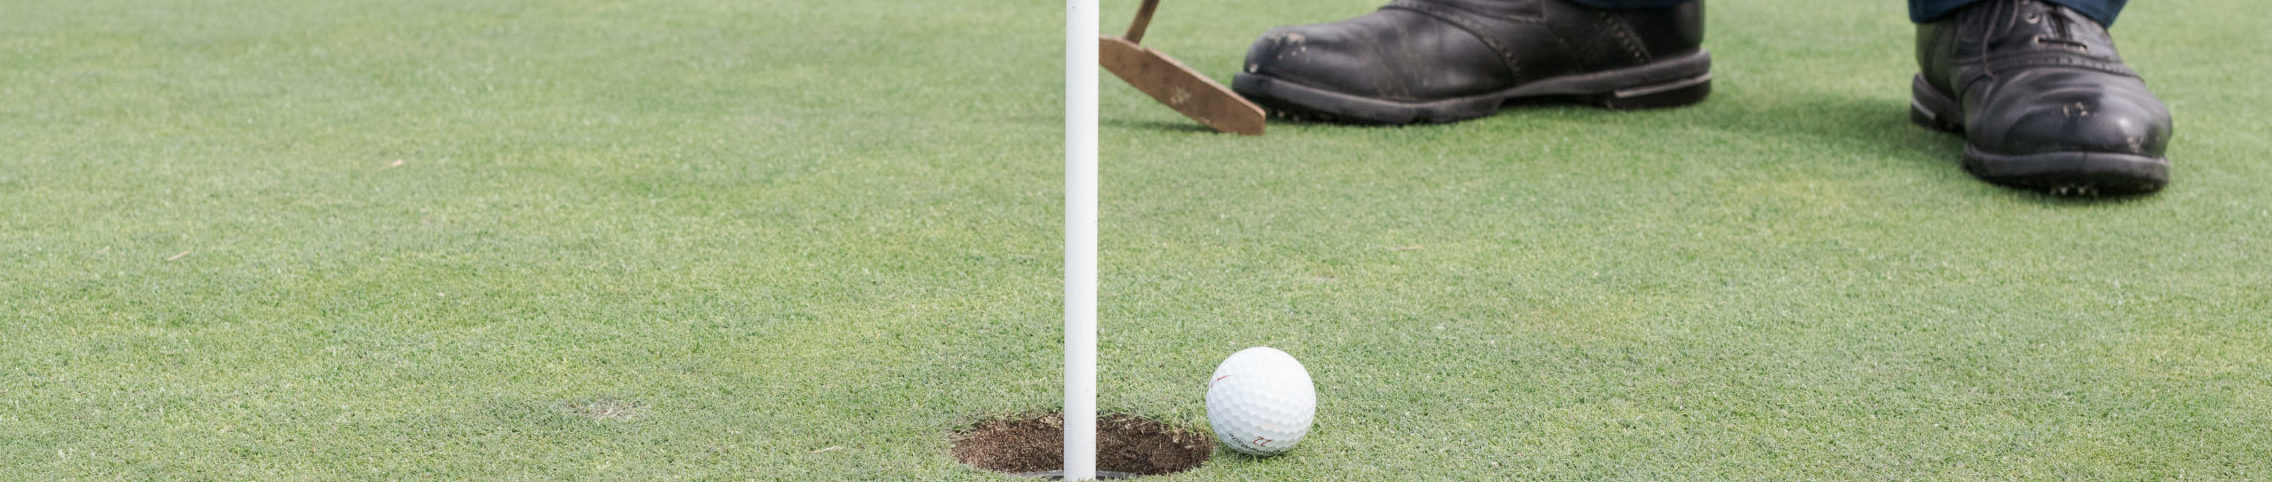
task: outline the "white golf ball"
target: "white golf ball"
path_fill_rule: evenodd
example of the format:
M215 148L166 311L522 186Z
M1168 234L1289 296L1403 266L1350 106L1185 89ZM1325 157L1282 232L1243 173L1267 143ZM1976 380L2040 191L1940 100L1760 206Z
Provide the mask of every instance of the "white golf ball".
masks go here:
M1273 456L1289 450L1299 442L1312 426L1316 402L1313 383L1304 366L1289 354L1269 347L1252 347L1235 353L1220 364L1211 377L1205 398L1209 422L1218 439L1234 450L1256 456Z

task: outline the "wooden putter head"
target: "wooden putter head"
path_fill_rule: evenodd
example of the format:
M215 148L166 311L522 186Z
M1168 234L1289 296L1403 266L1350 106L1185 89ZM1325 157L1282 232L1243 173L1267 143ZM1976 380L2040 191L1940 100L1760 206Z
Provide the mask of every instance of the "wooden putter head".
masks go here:
M1159 0L1144 0L1126 35L1118 37L1106 35L1100 38L1100 59L1103 67L1141 91L1182 114L1218 131L1249 135L1263 135L1266 118L1264 110L1220 84L1156 50L1140 46L1140 42Z

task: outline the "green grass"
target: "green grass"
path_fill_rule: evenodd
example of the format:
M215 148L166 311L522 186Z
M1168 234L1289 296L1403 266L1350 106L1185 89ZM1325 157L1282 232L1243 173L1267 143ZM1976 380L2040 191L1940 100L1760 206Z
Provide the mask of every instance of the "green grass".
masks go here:
M379 479L989 479L946 455L951 431L985 417L1057 406L1062 5L1048 1L401 1L385 2L20 0L0 3L0 478ZM2250 0L2169 0L2137 4L2115 31L2128 57L2177 113L2175 184L2151 198L2078 202L1995 188L1960 172L1960 140L1906 124L1911 33L1897 2L1750 0L1711 5L1717 94L1697 107L1630 114L1548 105L1457 125L1394 129L1280 123L1261 139L1206 134L1109 76L1104 92L1103 407L1202 428L1202 380L1220 358L1246 345L1276 345L1304 359L1319 382L1318 427L1294 454L1263 461L1228 454L1177 479L1592 478L1889 478L2264 479L2272 469L2272 176L2268 74L2272 28ZM1225 81L1263 29L1359 15L1379 0L1168 2L1146 41ZM1105 29L1117 32L1134 2L1112 1ZM587 418L596 403L627 416Z

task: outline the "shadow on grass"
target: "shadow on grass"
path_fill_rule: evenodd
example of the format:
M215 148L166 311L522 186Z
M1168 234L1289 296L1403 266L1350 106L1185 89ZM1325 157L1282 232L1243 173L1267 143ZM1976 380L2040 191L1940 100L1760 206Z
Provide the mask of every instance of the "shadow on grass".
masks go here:
M1905 162L1888 163L1886 169L1925 170L1962 169L1965 142L1963 134L1942 131L1918 125L1911 121L1909 107L1903 101L1816 94L1798 99L1793 107L1780 107L1761 114L1786 119L1814 117L1812 122L1777 123L1774 127L1814 145L1844 143L1889 154L1880 159ZM2001 186L1967 175L1969 191L1949 190L1951 194L1968 191L1989 195L2056 205L2091 206L2128 203L2148 199L2151 195L2056 195L2043 191ZM1762 128L1753 132L1762 135L1776 135ZM1919 172L1919 176L1930 176L1928 172Z
M1783 140L1787 145L1835 147L1882 154L1863 159L1886 161L1882 167L1890 174L1932 179L1947 171L1961 172L1965 141L1961 134L1940 131L1913 124L1905 101L1815 92L1792 92L1769 102L1744 102L1738 99L1709 100L1693 108L1732 109L1734 121L1715 124L1710 128L1742 136ZM2091 206L2136 202L2151 198L2151 194L2073 196L2055 195L2041 191L2000 186L1966 175L1962 184L1951 184L1947 195L1975 193L2056 205ZM1629 112L1579 108L1573 110L1599 114L1557 118L1562 122L1624 123L1652 111ZM1522 112L1570 112L1575 104L1545 100L1513 105L1501 115L1518 115Z
M1552 118L1551 122L1627 126L1637 123L1710 122L1708 128L1748 138L1779 139L1785 145L1826 147L1841 151L1877 153L1862 159L1882 162L1886 175L1963 180L1947 184L1944 196L1974 193L2057 205L2096 206L2149 200L2150 195L2068 196L1994 185L1970 176L1946 176L1950 172L1962 172L1963 136L1931 129L1911 123L1906 98L1863 97L1820 91L1785 92L1765 101L1758 97L1722 95L1693 106L1661 110L1617 111L1598 109L1563 98L1523 99L1511 103L1495 116ZM1425 129L1449 124L1378 125L1337 123L1297 116L1272 115L1268 123L1275 127L1370 129ZM1195 122L1139 121L1106 119L1105 126L1163 132L1218 134ZM1686 111L1698 109L1711 109L1697 114Z
M1149 120L1136 121L1119 119L1104 119L1099 121L1102 127L1146 130L1170 133L1218 134L1214 130L1198 123L1196 121L1176 122ZM1222 133L1226 135L1236 135L1234 134Z

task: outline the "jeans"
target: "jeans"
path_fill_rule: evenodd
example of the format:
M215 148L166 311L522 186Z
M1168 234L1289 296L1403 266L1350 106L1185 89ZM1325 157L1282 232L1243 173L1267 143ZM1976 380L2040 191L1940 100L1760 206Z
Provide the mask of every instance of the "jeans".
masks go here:
M2111 26L2128 0L2045 0L2072 9L2106 26ZM1908 0L1911 21L1925 23L1969 5L1984 0ZM1577 3L1600 8L1645 8L1677 5L1692 0L1571 0Z

